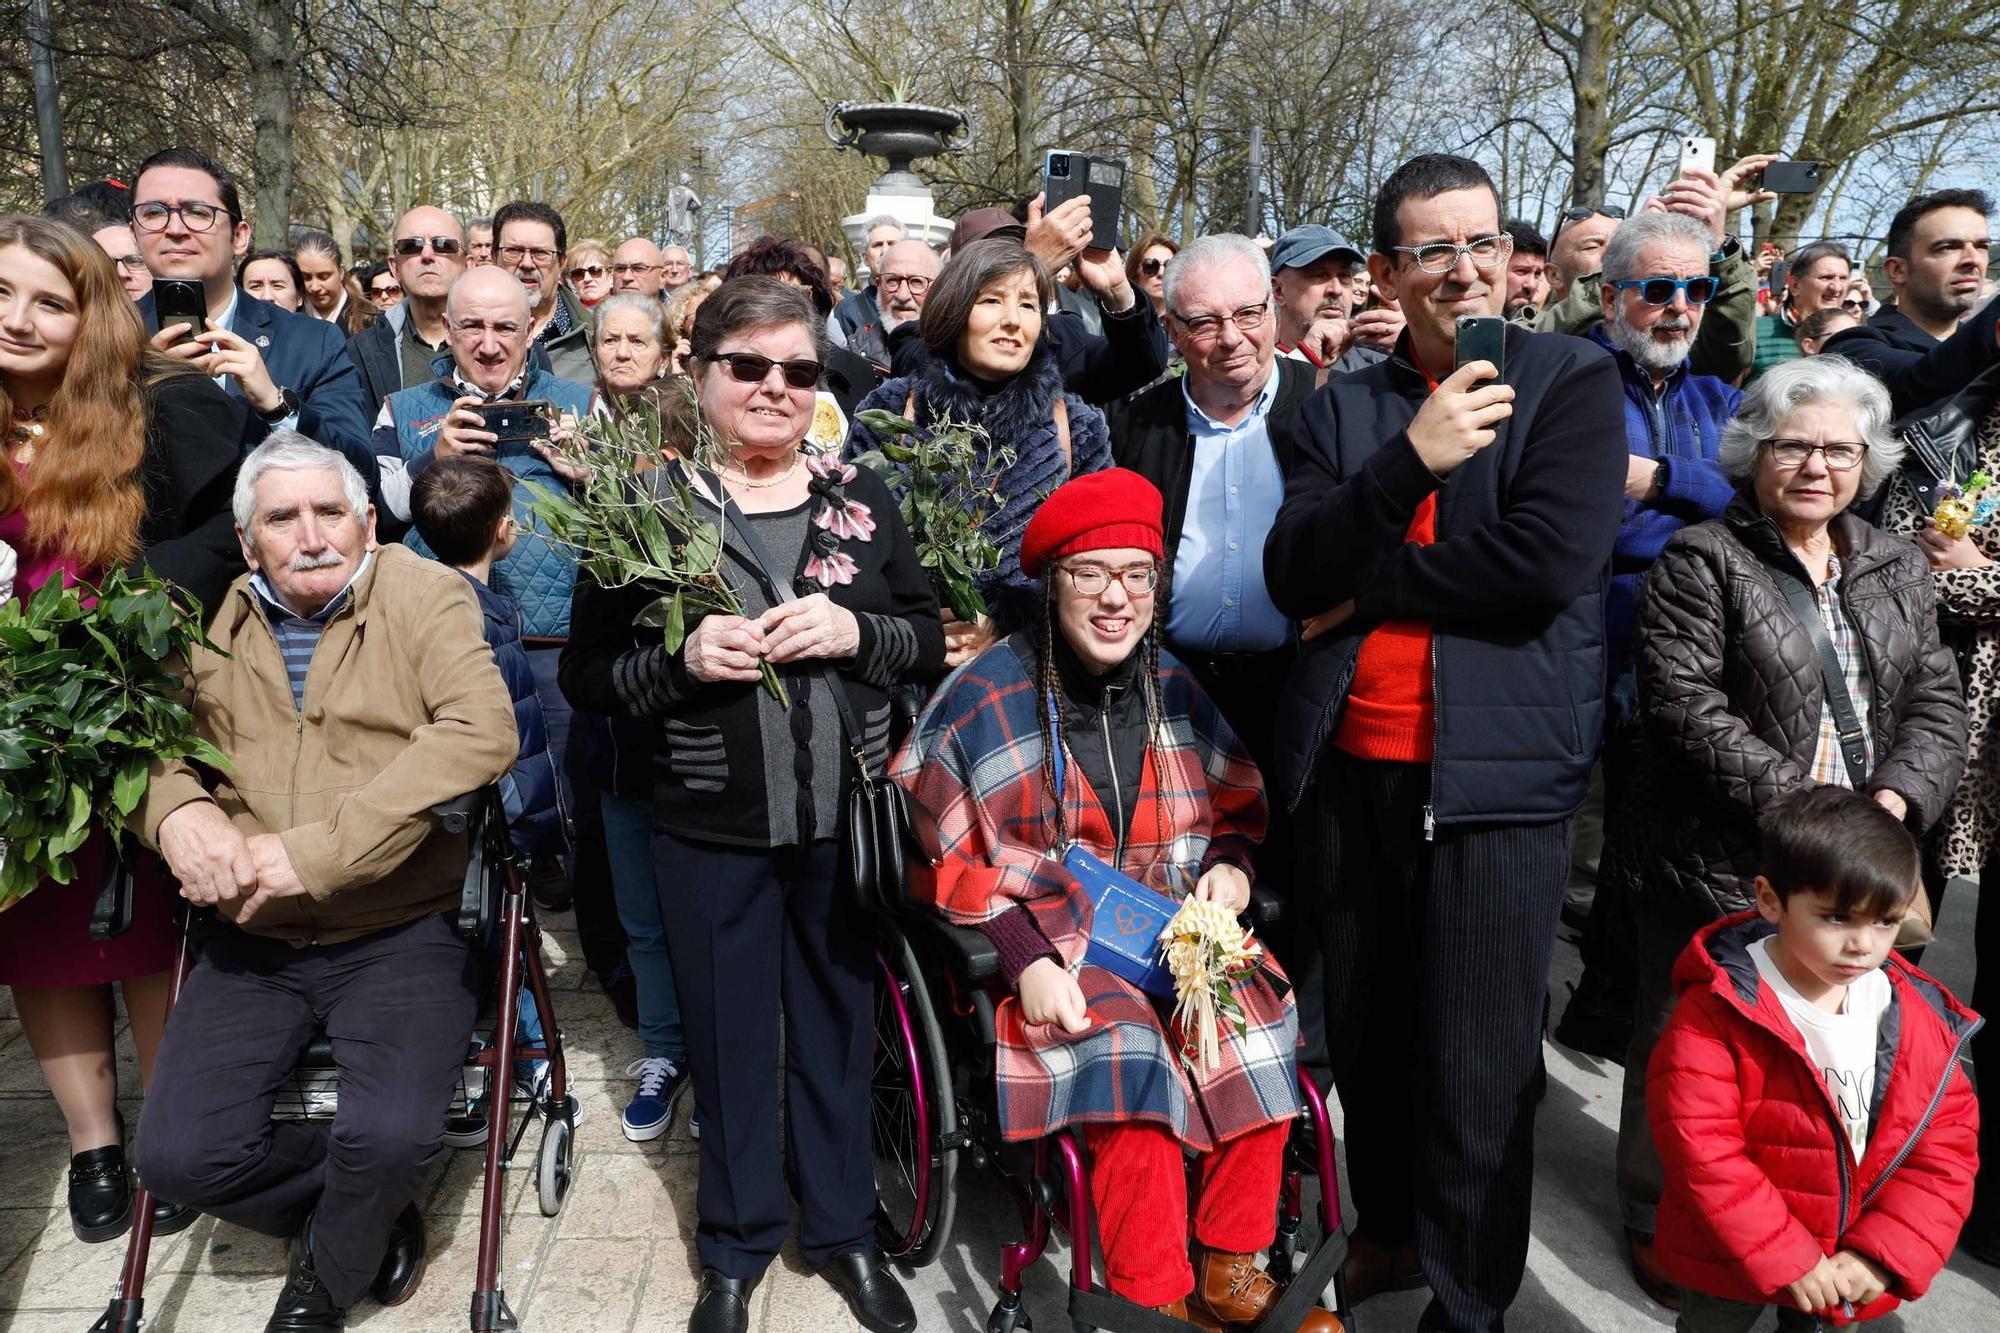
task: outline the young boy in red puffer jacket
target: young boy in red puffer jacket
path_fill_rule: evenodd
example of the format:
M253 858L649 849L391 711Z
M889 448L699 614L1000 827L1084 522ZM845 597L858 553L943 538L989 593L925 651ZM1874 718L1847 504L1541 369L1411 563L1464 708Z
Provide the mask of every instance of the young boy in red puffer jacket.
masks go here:
M1765 815L1757 910L1714 922L1698 934L1676 964L1677 1009L1648 1066L1648 1113L1666 1175L1655 1240L1661 1268L1684 1288L1680 1333L1746 1333L1770 1304L1780 1306L1780 1329L1871 1319L1923 1294L1951 1253L1971 1203L1977 1159L1977 1107L1961 1060L1979 1019L1935 981L1892 953L1891 946L1919 883L1918 849L1902 823L1869 799L1842 788L1820 787L1781 797Z

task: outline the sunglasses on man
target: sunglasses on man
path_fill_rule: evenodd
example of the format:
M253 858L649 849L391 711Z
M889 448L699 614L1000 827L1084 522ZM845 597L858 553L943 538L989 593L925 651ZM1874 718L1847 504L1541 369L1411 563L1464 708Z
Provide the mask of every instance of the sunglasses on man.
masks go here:
M398 258L412 258L422 254L427 245L439 257L456 256L463 251L464 245L459 238L452 236L414 236L396 238L392 245L392 251Z
M1704 305L1712 299L1719 285L1718 279L1710 275L1698 275L1693 277L1677 278L1663 276L1618 281L1612 285L1619 291L1636 290L1648 306L1663 307L1672 303L1677 293L1683 293L1689 305Z
M1574 222L1581 222L1595 216L1602 216L1622 221L1627 217L1627 212L1623 207L1614 205L1577 205L1564 210L1559 217L1554 233L1550 239L1551 249L1566 224Z

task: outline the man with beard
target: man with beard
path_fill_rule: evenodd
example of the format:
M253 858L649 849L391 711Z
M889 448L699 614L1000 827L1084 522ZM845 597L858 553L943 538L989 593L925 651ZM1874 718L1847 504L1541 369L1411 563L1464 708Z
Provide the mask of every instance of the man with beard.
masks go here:
M1712 233L1701 220L1679 213L1643 212L1620 225L1604 250L1601 291L1605 319L1589 335L1613 353L1622 379L1628 452L1623 513L1614 550L1605 609L1609 683L1602 767L1605 818L1604 845L1582 944L1585 973L1556 1030L1557 1040L1586 1053L1621 1061L1630 1042L1637 969L1625 875L1631 864L1632 780L1641 739L1632 644L1632 615L1639 587L1667 540L1684 525L1721 515L1733 492L1716 461L1721 429L1735 412L1741 393L1720 378L1693 373L1687 360L1708 304L1721 285L1711 268ZM1627 1215L1637 1270L1649 1275L1651 1218ZM1621 1199L1628 1192L1621 1169Z
M1270 256L1279 353L1288 358L1305 361L1332 374L1345 373L1385 359L1403 327L1400 312L1386 308L1358 315L1366 299L1369 280L1363 253L1328 226L1307 223L1283 233L1272 247Z
M890 374L891 359L886 340L888 332L919 317L930 286L939 275L941 264L936 252L922 240L898 240L881 253L874 276L879 303L878 321L850 338L850 349L867 359L881 374Z

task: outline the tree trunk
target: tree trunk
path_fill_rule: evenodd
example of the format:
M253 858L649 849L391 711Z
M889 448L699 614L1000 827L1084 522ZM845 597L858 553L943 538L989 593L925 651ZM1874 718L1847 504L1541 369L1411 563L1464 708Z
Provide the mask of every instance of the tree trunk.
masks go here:
M253 221L253 247L261 249L288 249L294 164L293 101L297 63L297 37L290 0L253 0L248 28L254 141L255 215Z
M1035 23L1034 0L1009 0L1006 9L1006 77L1009 91L1011 156L1015 159L1002 179L1009 182L1009 190L1021 189L1031 194L1038 188L1039 166L1036 160L1036 139L1040 118L1039 89L1029 65L1030 46Z
M1573 205L1595 207L1604 203L1605 167L1611 129L1608 119L1608 83L1615 0L1586 0L1579 17L1578 40L1576 47L1576 80L1573 101L1574 111L1571 201Z

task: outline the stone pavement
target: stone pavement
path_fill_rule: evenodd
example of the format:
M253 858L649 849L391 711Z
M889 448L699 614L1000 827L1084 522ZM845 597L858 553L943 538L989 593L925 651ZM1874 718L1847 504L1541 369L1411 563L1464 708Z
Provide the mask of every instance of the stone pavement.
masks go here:
M668 1138L645 1146L626 1142L616 1122L629 1086L622 1073L639 1048L584 973L567 919L556 918L548 936L562 1023L586 1116L579 1130L578 1180L560 1217L541 1217L531 1178L537 1130L531 1129L509 1184L505 1282L510 1304L531 1333L679 1333L698 1279L692 1255L696 1145L686 1137L684 1112ZM1624 1272L1610 1190L1620 1071L1549 1044L1550 1091L1539 1120L1534 1232L1527 1277L1509 1323L1519 1333L1634 1333L1670 1328L1669 1318L1639 1295ZM72 1238L62 1200L67 1142L4 990L0 990L0 1318L0 1333L83 1333L105 1306L121 1261L123 1244L82 1245ZM148 1327L156 1333L257 1333L283 1278L282 1244L205 1219L156 1246L149 1272ZM373 1333L463 1330L477 1244L480 1154L449 1150L425 1195L432 1250L429 1269L417 1296L398 1310L357 1307L349 1327ZM1016 1238L1013 1207L991 1182L967 1168L953 1241L939 1263L908 1279L924 1330L977 1331L992 1304L999 1246ZM1873 1326L1884 1333L2000 1333L2000 1272L1960 1256L1921 1303ZM846 1333L857 1328L837 1298L788 1251L754 1294L752 1330ZM1940 942L1925 961L1961 995L1970 993L1970 932L1976 890L1960 885L1947 900ZM1060 1246L1030 1272L1026 1303L1043 1333L1067 1329ZM1416 1325L1424 1294L1380 1296L1359 1311L1365 1333L1404 1333ZM1553 978L1558 999L1577 970L1574 948L1561 946ZM129 1052L122 1063L123 1086L136 1089Z

